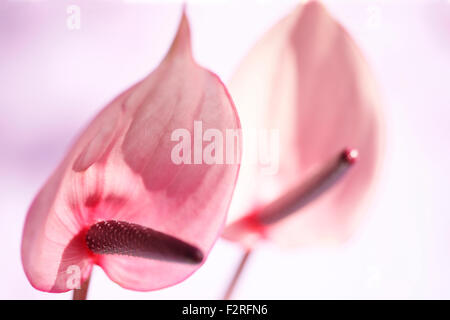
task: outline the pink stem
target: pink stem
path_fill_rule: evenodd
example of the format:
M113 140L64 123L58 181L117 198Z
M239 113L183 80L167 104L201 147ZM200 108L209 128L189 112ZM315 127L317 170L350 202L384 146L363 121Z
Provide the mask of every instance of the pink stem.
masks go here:
M87 280L82 283L80 289L74 289L73 292L73 296L72 300L86 300L89 286L90 280L90 276Z
M238 267L235 273L231 282L230 283L225 295L224 296L224 300L229 300L233 293L236 285L240 277L248 259L252 251L251 249L248 249L244 254Z

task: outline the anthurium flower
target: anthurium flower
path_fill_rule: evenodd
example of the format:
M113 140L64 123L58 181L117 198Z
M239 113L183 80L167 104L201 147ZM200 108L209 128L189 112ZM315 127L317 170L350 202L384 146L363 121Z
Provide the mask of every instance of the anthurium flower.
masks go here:
M275 174L267 174L255 166L244 166L249 155L244 141L243 164L230 211L230 224L223 236L251 248L260 238L268 238L283 246L297 246L324 243L335 243L346 239L358 224L376 174L380 156L381 129L379 111L380 103L372 75L359 49L346 31L327 11L319 2L312 1L301 5L267 32L246 57L231 80L230 91L239 111L244 131L249 128L261 128L279 131L279 171ZM354 162L359 151L359 160L340 180L331 182L336 173ZM279 217L278 211L290 211L280 219L270 219L270 214ZM297 206L292 201L297 195L300 202Z
M222 83L216 75L198 65L192 58L188 20L183 14L177 34L169 51L159 66L148 76L117 97L98 114L82 133L32 203L25 222L21 251L24 270L31 284L37 289L49 292L63 292L74 288L68 285L77 269L82 282L88 279L94 264L99 265L113 281L125 288L146 291L166 287L182 281L199 268L219 235L223 226L239 169L238 162L223 164L202 163L189 165L171 160L174 147L173 132L180 129L193 134L194 122L202 124L204 130L213 129L222 134L228 129L240 129L240 123L232 101ZM189 148L192 142L184 141Z

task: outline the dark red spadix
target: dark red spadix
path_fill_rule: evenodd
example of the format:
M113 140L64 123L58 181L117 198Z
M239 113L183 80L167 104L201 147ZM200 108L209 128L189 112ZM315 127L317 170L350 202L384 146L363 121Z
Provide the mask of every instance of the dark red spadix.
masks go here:
M285 220L288 217L298 212L305 207L324 194L334 186L342 179L357 160L358 156L358 150L347 148L312 172L307 175L307 177L278 198L272 202L230 225L224 232L225 238L232 238L246 230L251 230L246 245L250 247L253 242L260 236L265 234L268 228L271 228L275 224Z
M358 156L358 151L355 149L347 149L330 161L299 184L281 197L268 205L259 213L258 220L265 225L274 223L297 211L310 203L332 187L348 170L352 164L354 164Z
M110 220L99 222L90 227L86 235L86 242L90 250L96 254L109 254L126 255L172 262L199 264L203 259L203 254L201 250L177 238L155 230L136 224L120 221Z

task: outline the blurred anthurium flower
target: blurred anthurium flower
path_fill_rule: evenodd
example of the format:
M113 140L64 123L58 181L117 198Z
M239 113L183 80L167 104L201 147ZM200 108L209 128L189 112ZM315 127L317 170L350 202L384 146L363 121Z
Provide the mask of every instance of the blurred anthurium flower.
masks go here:
M73 289L73 276L78 274L81 282L88 280L93 264L99 265L113 281L125 288L146 291L166 287L184 280L201 265L222 229L239 169L239 164L203 164L190 165L173 163L171 156L174 145L172 134L177 128L193 134L194 121L202 122L204 131L211 127L223 133L227 129L240 129L240 123L232 101L226 89L217 76L197 65L192 58L188 21L184 13L175 40L163 61L150 75L120 95L101 111L82 133L59 166L35 198L29 210L23 232L22 259L25 272L32 285L37 289L50 292L62 292Z
M265 34L244 60L231 80L230 91L238 109L242 123L244 135L242 168L230 210L230 224L224 232L224 237L250 248L261 238L268 238L284 246L297 246L322 243L336 243L347 238L359 222L366 198L373 184L379 161L381 145L381 134L379 108L380 104L373 78L359 49L343 27L335 21L320 3L312 1L298 7ZM260 161L259 166L245 165L250 156L245 134L246 130L255 128L278 131L279 136L279 159L278 172L268 175ZM356 159L359 150L359 158L355 166L344 175L340 174ZM345 151L348 146L356 149ZM276 148L268 152L277 152Z

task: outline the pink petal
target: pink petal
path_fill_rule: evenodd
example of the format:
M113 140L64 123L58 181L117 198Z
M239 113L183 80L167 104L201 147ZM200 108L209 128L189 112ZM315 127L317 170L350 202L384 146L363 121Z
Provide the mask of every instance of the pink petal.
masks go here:
M84 240L85 231L94 223L104 220L121 220L142 225L169 234L198 247L207 255L222 229L239 169L239 164L174 164L171 158L172 149L178 142L170 140L174 129L186 128L194 138L193 129L194 121L202 121L204 132L209 128L218 129L225 136L225 129L240 129L240 124L233 103L219 78L196 64L192 57L190 45L190 33L187 19L183 13L178 33L165 59L149 76L119 96L98 115L82 134L62 163L37 196L29 210L23 234L22 257L25 273L34 287L44 291L59 292L68 291L66 268L71 265L80 265L83 280L88 278L93 263L99 264L113 281L126 288L137 290L154 290L176 284L191 275L200 266L125 256L107 255L94 255L87 247Z
M348 146L360 150L360 162L334 188L315 202L281 222L266 228L255 228L255 224L246 219L225 232L225 237L247 245L254 242L255 234L264 235L283 245L303 245L321 242L329 243L343 240L350 235L362 216L364 204L373 183L380 156L381 136L379 109L380 104L373 78L363 57L353 41L341 25L334 20L319 2L312 1L299 7L265 34L243 61L231 82L230 91L239 110L244 130L252 128L278 129L280 134L280 155L279 172L275 175L266 175L253 166L242 167L231 209L231 222L237 220L280 196L300 181L306 172L337 155ZM244 141L243 165L247 161L246 146Z

